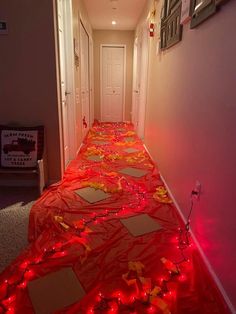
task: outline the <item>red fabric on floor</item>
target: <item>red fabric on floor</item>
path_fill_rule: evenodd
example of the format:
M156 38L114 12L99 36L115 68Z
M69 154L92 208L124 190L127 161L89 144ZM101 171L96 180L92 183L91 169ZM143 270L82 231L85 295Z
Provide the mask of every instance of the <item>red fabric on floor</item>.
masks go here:
M87 136L77 158L70 163L62 181L48 188L33 206L30 214L29 233L30 246L0 275L0 297L1 303L0 312L29 314L34 312L27 290L27 282L67 266L72 266L87 295L75 304L57 311L57 313L124 313L224 314L229 312L218 290L205 267L195 246L187 246L184 251L185 262L178 246L179 228L184 231L184 226L173 203L164 203L153 198L157 187L163 186L158 170L134 132L131 124L123 123L96 123ZM132 236L119 219L146 213L161 225L161 230L136 237ZM92 204L87 202L74 192L85 186L95 187L111 194L111 198ZM144 177L136 178L118 172L127 166L148 171ZM177 264L179 269L177 274L168 271L161 261L162 256ZM141 262L144 267L140 270L129 269L130 261L137 267ZM90 161L88 156L102 156L102 161ZM124 278L125 273L135 284L128 285ZM136 148L137 152L125 152L126 148ZM156 296L153 289L160 286L161 290Z

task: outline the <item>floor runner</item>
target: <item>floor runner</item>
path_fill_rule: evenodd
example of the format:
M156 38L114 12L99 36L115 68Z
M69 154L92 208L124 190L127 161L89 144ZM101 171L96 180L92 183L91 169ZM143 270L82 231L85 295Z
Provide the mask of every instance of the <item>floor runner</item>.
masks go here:
M29 247L0 275L0 313L38 314L61 313L75 314L104 313L116 313L213 314L229 313L222 297L203 263L186 227L182 221L161 179L157 168L144 148L143 144L134 132L131 123L95 123L85 138L84 143L76 159L69 164L62 181L48 188L34 205L30 213L29 230Z

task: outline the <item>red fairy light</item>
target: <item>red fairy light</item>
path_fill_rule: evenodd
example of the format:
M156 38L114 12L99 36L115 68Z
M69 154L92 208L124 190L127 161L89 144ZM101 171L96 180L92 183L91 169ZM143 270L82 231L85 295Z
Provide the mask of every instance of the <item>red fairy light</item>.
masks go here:
M20 283L18 287L22 289L26 288L27 286L27 281L23 281L21 284Z
M42 262L42 257L37 257L35 260L36 265L37 264L41 262Z
M156 308L154 306L150 306L148 309L148 313L155 313L156 312Z
M29 270L25 272L24 277L25 279L29 281L30 280L32 280L35 275L33 271L34 270Z
M16 297L17 296L13 295L11 296L6 299L2 301L2 304L6 307L11 308L12 304L16 299Z
M187 276L185 274L181 274L178 279L180 282L183 282L187 280Z
M6 314L14 314L15 313L15 309L13 307L9 307L6 312Z
M24 261L20 266L21 269L26 269L28 267L29 263L28 261Z

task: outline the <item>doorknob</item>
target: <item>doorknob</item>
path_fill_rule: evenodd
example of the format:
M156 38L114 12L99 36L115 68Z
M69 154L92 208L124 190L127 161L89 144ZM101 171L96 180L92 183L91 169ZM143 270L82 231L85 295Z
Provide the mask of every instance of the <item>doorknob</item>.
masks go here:
M138 90L134 90L135 93L139 93L139 91Z
M70 94L72 93L70 92L65 91L65 96L69 95Z

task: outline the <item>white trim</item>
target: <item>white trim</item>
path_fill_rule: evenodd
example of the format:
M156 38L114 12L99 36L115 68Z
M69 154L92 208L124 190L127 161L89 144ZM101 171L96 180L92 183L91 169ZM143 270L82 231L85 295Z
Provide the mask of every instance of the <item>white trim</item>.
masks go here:
M90 79L90 84L89 88L90 94L89 92L90 98L90 126L91 128L94 121L94 60L93 45L93 40L91 36L89 34L89 61Z
M141 42L142 46L141 50L141 54L140 83L140 93L139 97L140 101L138 115L139 122L138 125L138 136L142 139L144 138L145 128L146 107L147 103L148 84L149 64L149 51L148 30L148 25L146 21L142 27L142 32L141 36L142 40Z
M132 105L132 120L138 124L134 126L138 135L142 140L144 138L145 128L145 117L147 100L148 84L149 62L149 57L148 24L148 20L142 24L137 32L134 43L134 49L133 68ZM139 95L139 100L137 105L135 91L138 88ZM139 71L137 71L138 66L137 65L140 61L139 67ZM137 88L137 79L140 85Z
M81 14L80 13L79 30L79 34L80 48L79 50L80 54L79 58L81 63L82 39L81 32L81 28L83 28L88 38L88 77L88 92L89 108L88 115L89 113L88 122L88 126L90 126L91 121L91 117L90 115L91 111L91 107L90 88L90 84L91 80L90 75L91 74L90 69L90 36L88 31L82 18ZM80 78L80 94L81 114L81 129L82 141L86 136L88 132L88 130L86 131L83 130L83 110L84 108L82 102L82 91L81 87L82 67L80 66L79 72Z
M59 34L58 29L59 25L58 20L58 1L53 1L54 22L54 26L55 44L55 50L56 68L57 88L57 103L58 113L59 131L59 135L60 155L60 175L62 179L62 177L65 170L64 156L63 137L63 131L62 116L61 97L60 70L60 58L59 53L60 55L59 48Z
M76 155L78 155L81 149L84 145L83 142L82 142L79 147L76 153Z
M75 68L74 61L74 53L73 30L73 23L72 25L73 18L72 5L71 0L67 1L64 0L64 5L63 9L65 26L64 24L64 32L66 36L64 37L65 43L65 47L66 51L65 56L66 62L65 67L66 73L66 84L67 90L70 94L67 97L68 106L69 110L68 109L68 113L69 145L69 160L71 160L75 157L76 151L76 110L75 84L74 77Z
M125 120L125 108L126 96L125 98L126 92L126 71L127 73L126 64L126 57L127 59L126 50L126 45L124 44L101 44L100 47L100 109L101 113L100 115L100 119L102 122L103 112L103 99L102 86L103 88L102 81L102 71L103 67L102 58L102 51L103 47L113 47L124 48L124 67L123 76L124 74L123 81L123 95L122 114L122 118L124 122Z
M229 309L233 314L236 313L236 309L235 309L226 292L221 282L216 274L213 269L208 259L202 249L198 241L193 233L191 229L190 228L190 233L193 240L207 269L212 277L215 283L222 295ZM177 202L168 185L166 181L159 171L161 179L163 182L176 208L177 209L180 216L184 223L186 223L187 222L185 216L184 216L180 207ZM155 164L155 161L151 155L145 144L144 145L144 146L149 155Z

